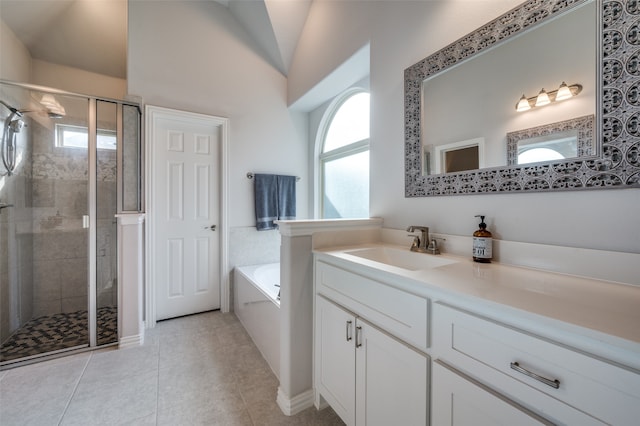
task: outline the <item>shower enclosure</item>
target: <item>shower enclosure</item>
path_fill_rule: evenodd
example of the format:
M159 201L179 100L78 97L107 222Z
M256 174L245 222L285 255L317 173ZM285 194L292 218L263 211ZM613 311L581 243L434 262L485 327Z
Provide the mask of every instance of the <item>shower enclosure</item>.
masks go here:
M118 275L117 229L116 212L141 211L141 113L138 105L115 100L95 98L36 86L0 81L0 118L2 125L0 173L0 367L70 351L117 343Z

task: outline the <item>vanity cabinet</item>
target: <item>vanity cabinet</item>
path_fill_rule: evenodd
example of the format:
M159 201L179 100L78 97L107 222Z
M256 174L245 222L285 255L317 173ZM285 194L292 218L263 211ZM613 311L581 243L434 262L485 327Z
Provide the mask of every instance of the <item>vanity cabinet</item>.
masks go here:
M486 274L479 277L477 268L462 261L428 271L397 272L398 268L375 267L369 262L348 261L341 253L318 253L315 263L314 381L317 407L325 399L348 425L495 425L638 425L640 417L640 374L636 354L640 353L636 339L627 339L581 325L592 323L593 314L600 321L611 321L622 336L635 322L636 290L619 287L606 288L598 282L499 265L483 267ZM562 307L575 321L566 321L540 311L522 309L523 305L537 307L523 301L539 292L541 284L548 282L553 292L546 291L544 300ZM574 301L571 297L577 285L590 295ZM507 294L511 299L496 301L491 299L493 293L504 298ZM611 309L621 309L624 315L615 315ZM606 291L619 293L614 297Z
M495 402L481 408L500 418L500 423L513 424L513 413L504 413L498 408L507 400L521 412L530 411L555 424L599 425L603 424L630 425L638 424L640 416L640 377L637 373L565 346L560 342L554 342L513 327L445 304L434 303L432 356L437 360L438 369L434 365L434 379L432 388L434 419L446 418L451 413L451 407L437 403L448 400L452 403L464 404L454 396L481 393L484 388L484 397ZM449 370L443 371L443 365L449 366ZM479 424L473 421L465 424ZM454 424L448 422L434 424Z
M397 340L359 316L318 295L316 299L316 321L315 332L316 344L315 377L316 391L328 402L347 425L385 425L396 424L425 426L428 422L428 356Z

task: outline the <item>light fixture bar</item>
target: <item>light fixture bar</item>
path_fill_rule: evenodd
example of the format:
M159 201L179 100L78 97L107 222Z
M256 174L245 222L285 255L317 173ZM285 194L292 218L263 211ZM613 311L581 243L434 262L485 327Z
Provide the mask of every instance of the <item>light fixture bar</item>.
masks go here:
M558 102L565 100L577 95L582 91L583 87L581 84L575 84L568 86L564 81L557 90L546 92L543 88L537 96L527 98L524 94L521 97L515 107L518 112L526 111L532 108L547 105L551 103ZM548 101L544 100L548 97Z

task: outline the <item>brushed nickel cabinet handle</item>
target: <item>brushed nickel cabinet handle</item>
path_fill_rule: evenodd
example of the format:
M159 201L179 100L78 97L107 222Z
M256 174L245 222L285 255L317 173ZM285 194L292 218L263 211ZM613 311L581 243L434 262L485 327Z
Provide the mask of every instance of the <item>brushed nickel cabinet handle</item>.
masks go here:
M352 335L351 331L352 327L352 322L353 321L350 320L346 321L346 340L347 342L352 340Z
M362 346L362 328L361 326L357 326L356 329L356 348L358 348Z
M553 388L558 389L560 385L560 381L556 379L551 379L541 376L526 369L520 366L518 362L510 362L510 368L516 371L534 379L543 383Z

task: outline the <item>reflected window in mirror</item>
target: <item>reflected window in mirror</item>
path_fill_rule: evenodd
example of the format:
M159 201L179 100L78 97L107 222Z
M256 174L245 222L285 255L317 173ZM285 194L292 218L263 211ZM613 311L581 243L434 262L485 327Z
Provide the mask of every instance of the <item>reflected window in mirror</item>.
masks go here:
M507 133L507 165L518 165L578 158L584 158L596 155L594 132L595 116L591 115L521 130Z
M334 100L333 104L324 115L326 124L321 138L322 148L318 158L319 182L321 183L320 212L322 218L360 218L369 216L369 127L370 99L370 93L355 89L346 92Z
M517 164L525 164L548 161L559 160L576 157L578 155L577 144L578 135L576 130L566 132L562 132L558 134L535 138L525 139L518 141L518 159Z
M525 164L548 161L559 160L566 158L559 152L553 149L549 148L532 148L534 149L523 150L518 156L518 164Z

